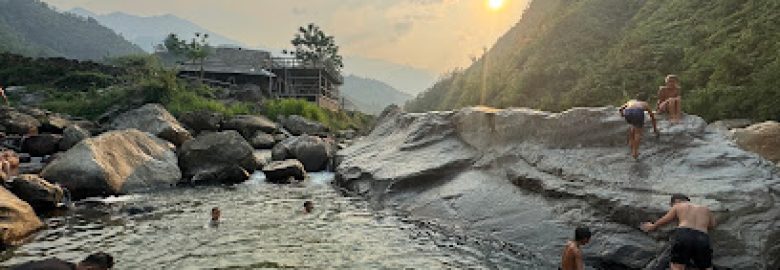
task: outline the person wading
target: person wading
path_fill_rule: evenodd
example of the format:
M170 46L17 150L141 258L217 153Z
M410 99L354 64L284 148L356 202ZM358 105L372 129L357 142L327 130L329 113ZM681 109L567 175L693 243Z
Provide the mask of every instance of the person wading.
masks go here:
M560 266L558 270L584 270L584 264L581 247L589 243L591 238L591 233L589 228L585 227L580 227L575 230L575 235L574 239L567 242L563 252Z

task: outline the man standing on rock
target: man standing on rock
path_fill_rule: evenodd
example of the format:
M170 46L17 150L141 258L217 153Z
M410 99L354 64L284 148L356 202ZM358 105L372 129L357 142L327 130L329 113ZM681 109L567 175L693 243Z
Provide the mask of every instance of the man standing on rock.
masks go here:
M635 99L630 100L619 109L620 114L630 125L628 135L628 142L631 150L631 154L634 159L637 159L639 155L639 147L641 143L641 139L644 126L645 116L645 112L648 112L652 121L654 131L657 137L659 136L655 116L649 106L645 101L647 96L643 93L639 93Z
M646 222L641 225L641 229L646 232L652 231L671 222L675 219L679 220L673 241L671 253L671 270L684 270L686 266L690 264L699 269L712 269L712 251L708 234L708 230L714 228L716 224L714 217L710 210L705 206L692 204L687 196L680 194L674 194L671 198L671 208L667 214L654 223Z
M560 270L584 270L584 263L582 254L581 247L590 242L591 237L591 233L588 227L580 227L575 230L575 237L573 241L568 241L564 249L561 263Z

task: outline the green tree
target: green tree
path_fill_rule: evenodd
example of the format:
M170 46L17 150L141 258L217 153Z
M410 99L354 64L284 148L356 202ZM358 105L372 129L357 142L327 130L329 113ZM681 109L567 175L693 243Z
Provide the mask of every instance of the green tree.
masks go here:
M204 76L204 64L205 60L211 53L212 49L207 40L208 38L208 34L195 33L195 36L191 39L189 43L172 33L165 39L163 44L168 51L174 55L186 58L193 64L198 64L200 69L200 79L202 80Z
M305 27L300 27L291 43L295 48L292 50L284 50L283 53L292 55L306 63L315 64L322 64L339 72L343 67L343 62L342 57L339 53L339 46L336 45L335 38L324 33L319 26L311 23Z

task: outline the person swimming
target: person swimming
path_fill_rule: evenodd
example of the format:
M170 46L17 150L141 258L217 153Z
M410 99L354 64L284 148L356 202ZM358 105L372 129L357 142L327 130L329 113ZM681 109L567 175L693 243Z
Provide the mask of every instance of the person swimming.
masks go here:
M211 210L211 218L209 224L210 227L218 227L221 221L221 210L217 207L213 207Z
M631 156L635 159L637 159L639 155L639 147L641 143L641 138L644 126L645 118L645 111L649 114L652 121L653 128L656 135L658 138L659 134L654 113L650 109L646 101L646 96L643 92L636 95L635 99L630 100L622 106L620 107L619 112L621 116L625 118L626 122L630 125L628 133L628 142L631 152Z
M311 201L305 201L303 205L304 211L304 213L308 214L312 212L314 208L313 202Z

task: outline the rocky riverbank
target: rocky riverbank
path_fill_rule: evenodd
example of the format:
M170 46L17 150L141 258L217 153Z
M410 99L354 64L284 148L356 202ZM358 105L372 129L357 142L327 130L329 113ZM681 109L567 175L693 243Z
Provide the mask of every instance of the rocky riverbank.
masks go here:
M97 123L30 107L0 107L0 135L2 147L16 152L14 172L0 175L0 208L6 209L0 213L0 227L2 231L0 246L19 244L32 233L43 228L39 215L62 205L63 200L69 196L75 199L129 194L180 186L211 184L234 184L244 182L258 169L268 173L268 181L280 183L305 180L306 172L320 171L332 168L332 158L340 142L350 141L339 137L320 124L301 117L285 117L280 124L258 115L240 115L229 117L209 112L191 112L180 117L181 122L159 104L147 104L139 108L122 113L104 123ZM295 130L294 137L287 129Z
M615 108L577 108L558 114L522 109L467 108L451 112L404 113L396 108L384 111L371 135L337 153L337 184L369 198L381 206L396 207L418 217L434 220L455 230L483 234L524 247L524 252L543 259L555 268L563 244L572 234L575 226L586 225L594 229L595 235L585 254L589 265L612 269L666 269L668 265L668 241L672 227L658 233L646 234L637 229L640 222L654 220L666 212L671 193L687 193L695 202L707 205L714 210L720 225L712 233L715 263L719 269L777 269L780 265L780 178L776 163L744 150L730 137L741 130L723 132L695 116L686 116L681 124L670 127L666 121L660 121L661 136L656 140L648 126L638 162L631 158L625 145L627 126ZM760 144L767 154L778 148L764 139Z

